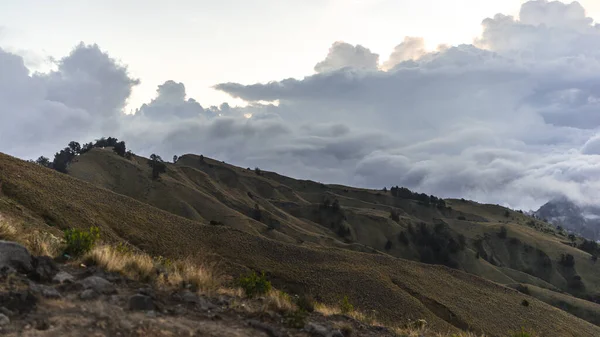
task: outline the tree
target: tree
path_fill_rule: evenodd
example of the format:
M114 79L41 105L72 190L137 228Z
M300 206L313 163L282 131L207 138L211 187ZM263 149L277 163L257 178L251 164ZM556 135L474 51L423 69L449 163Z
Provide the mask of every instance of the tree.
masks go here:
M393 243L389 240L388 240L385 246L385 250L388 251L391 249L392 249L393 245Z
M571 233L571 234L568 235L569 241L570 239L573 243L574 242L576 241L576 237L575 235Z
M148 162L149 165L152 169L152 177L154 180L158 179L161 173L165 173L166 171L166 166L160 156L155 154L152 154L149 161Z
M122 157L125 157L126 153L126 145L124 141L120 141L122 142L117 142L113 147L113 151L117 154Z
M399 222L400 220L399 212L397 210L393 209L391 211L390 218L394 221Z
M81 152L81 146L78 142L72 141L68 144L69 149L71 149L71 150L75 155L79 155Z
M83 154L89 152L94 146L94 144L90 142L85 144L84 144L81 149L80 154Z
M177 163L178 159L179 159L177 155L174 155L173 158L173 163Z
M75 153L68 147L66 147L66 148L56 153L54 159L52 163L52 167L56 170L63 173L67 173L67 167L71 160L75 157Z
M510 216L510 212L507 210L505 210L504 215L504 216L508 218Z
M261 172L260 168L256 167L254 171L255 171L255 174L260 176L261 174L262 176L262 170Z
M569 254L563 254L562 253L560 262L563 266L571 268L574 267L575 263L575 261L573 255Z
M51 162L50 162L49 158L48 158L44 156L41 156L35 161L38 165L46 167L50 167L51 166Z
M502 226L498 234L498 237L502 239L504 239L508 236L507 235L508 232L506 227Z
M340 203L339 203L338 199L335 199L332 204L331 206L333 210L337 212L338 211L341 209Z

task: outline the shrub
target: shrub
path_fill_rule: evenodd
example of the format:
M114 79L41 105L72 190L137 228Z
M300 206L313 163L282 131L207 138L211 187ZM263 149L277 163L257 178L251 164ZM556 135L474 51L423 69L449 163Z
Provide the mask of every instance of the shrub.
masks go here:
M529 295L530 293L529 288L525 285L519 284L516 288L516 290L524 294Z
M574 267L575 263L574 257L570 254L563 254L562 253L560 262L564 267L568 267L570 268Z
M466 221L466 217L464 216L458 216L457 219L459 220Z
M262 175L262 170L261 172L260 168L256 167L254 170L256 175L260 175L258 176Z
M521 304L526 307L530 306L529 305L529 304L528 300L524 299L523 299Z
M284 325L290 328L299 329L303 328L306 324L308 313L305 311L301 309L294 311L287 314L284 319Z
M506 227L502 226L498 234L498 237L502 239L506 239L507 238L507 234L508 232Z
M408 245L409 243L409 239L407 235L403 230L402 232L400 232L398 236L398 240L405 245Z
M388 240L385 246L385 250L388 251L392 249L393 245L393 243L389 240Z
M348 296L344 296L342 300L340 305L340 309L342 314L348 314L354 311L354 307L350 302Z
M391 211L390 218L394 221L399 222L400 220L399 212L396 210L392 209Z
M65 238L66 246L65 253L75 256L79 256L84 254L90 251L94 246L100 235L98 227L90 227L87 231L76 229L69 229L65 231Z
M238 283L241 288L245 291L246 296L251 297L258 295L263 295L267 293L272 287L270 281L268 281L263 271L259 276L256 272L252 272L246 276L239 279Z
M307 312L314 312L315 310L315 305L314 301L311 296L307 295L302 295L296 298L296 304L298 308Z
M504 216L508 218L509 216L510 218L510 213L507 209L506 211L505 209Z
M125 142L123 141L119 142L117 142L113 147L113 151L118 155L122 157L125 157L126 153L127 153L126 146Z

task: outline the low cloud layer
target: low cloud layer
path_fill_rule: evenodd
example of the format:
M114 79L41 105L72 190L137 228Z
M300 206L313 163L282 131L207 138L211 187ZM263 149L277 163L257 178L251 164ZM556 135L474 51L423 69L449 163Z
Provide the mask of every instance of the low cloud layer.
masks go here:
M0 151L26 158L51 153L72 139L85 140L111 135L124 139L134 151L144 155L158 153L168 158L174 154L200 153L243 166L256 166L300 178L377 188L401 185L420 191L445 197L462 197L527 209L536 207L553 197L564 194L582 203L599 203L600 175L600 71L600 29L578 3L567 4L538 0L523 4L518 18L500 14L482 21L483 34L470 44L425 51L423 38L407 37L384 60L364 46L335 42L323 60L315 65L315 72L302 79L287 79L261 84L221 83L214 88L249 102L247 107L205 107L185 93L185 84L170 80L159 86L155 97L131 115L121 113L133 88L139 82L128 74L126 69L94 45L80 45L58 63L55 71L45 74L30 74L21 57L0 50Z

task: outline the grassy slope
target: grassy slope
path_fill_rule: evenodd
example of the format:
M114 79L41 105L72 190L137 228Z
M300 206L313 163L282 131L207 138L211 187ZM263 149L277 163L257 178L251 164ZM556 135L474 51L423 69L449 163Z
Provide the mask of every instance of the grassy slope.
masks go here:
M401 322L409 318L424 318L434 326L444 329L472 327L495 337L525 325L545 335L560 336L594 336L600 334L600 328L534 299L529 307L521 306L523 295L473 275L439 266L431 266L396 258L383 254L369 254L306 244L298 245L223 226L210 226L184 218L51 170L36 166L5 155L0 155L0 179L2 199L0 210L15 216L30 216L39 219L43 218L61 228L100 226L104 234L116 239L123 238L151 253L169 256L186 256L191 252L214 253L236 264L269 271L274 279L292 289L297 288L307 291L326 302L333 302L348 294L354 304L364 310L374 309L386 320Z
M414 201L395 198L388 193L335 185L326 186L315 182L294 179L265 171L260 177L251 171L206 158L190 155L182 156L176 165L168 164L168 172L157 182L150 179L150 172L145 159L137 156L133 162L114 155L111 150L95 150L79 158L70 168L71 175L193 220L202 221L218 220L229 227L291 243L300 241L367 252L374 248L383 252L388 239L394 244L387 253L397 257L419 260L417 249L414 245L405 246L398 241L398 234L406 229L409 224L447 222L454 232L462 234L468 239L469 248L457 256L461 269L503 284L523 282L551 289L557 288L582 296L600 293L600 269L595 268L588 254L563 244L564 237L550 233L548 225L535 221L535 228L526 225L532 219L511 210L509 217L504 216L506 209L495 205L483 205L468 201L450 200L451 211L422 206ZM347 244L328 227L331 219L320 217L325 226L317 224L319 218L318 205L325 198L338 199L343 207L346 218L342 223L351 229L351 244ZM564 252L576 256L576 270L564 270L557 262ZM585 289L569 289L568 282L576 273L582 277ZM251 219L255 202L261 206L264 224ZM502 225L509 229L509 238L501 240L496 235ZM399 211L401 218L398 223L389 218L391 208ZM280 222L281 228L276 231L267 231L267 223ZM476 258L476 251L485 252L490 258L486 260ZM549 268L539 268L545 258L553 263ZM474 243L481 239L484 243L479 246ZM468 221L457 220L459 216L465 217Z

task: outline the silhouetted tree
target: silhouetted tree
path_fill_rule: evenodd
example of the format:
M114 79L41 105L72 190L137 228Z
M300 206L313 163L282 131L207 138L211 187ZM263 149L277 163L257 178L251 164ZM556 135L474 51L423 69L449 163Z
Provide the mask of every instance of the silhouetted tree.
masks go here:
M126 151L126 145L124 141L120 141L122 142L117 142L113 147L113 151L117 154L122 157L125 157Z
M509 217L510 216L510 212L507 210L505 210L504 215L505 217Z
M72 141L68 144L69 149L71 149L71 150L75 155L79 155L81 152L81 146L78 142Z
M177 163L178 159L178 157L179 156L175 155L173 157L173 163Z
M256 167L254 170L256 174L260 176L261 174L262 176L262 170L261 172L260 168Z
M52 167L56 170L63 173L67 173L67 167L71 160L75 157L75 153L68 147L66 147L66 148L56 153L52 164Z
M166 171L166 166L159 155L153 154L152 154L149 161L148 162L149 165L152 169L152 178L156 180L157 179L158 179L161 173L165 173Z
M51 166L51 162L50 162L49 158L48 158L44 156L41 156L35 161L38 165L46 167L50 167Z
M569 240L571 240L573 242L577 241L576 240L576 236L573 234L569 234L568 236Z
M81 149L80 154L83 154L89 152L94 146L94 144L90 142L85 144L84 144Z

